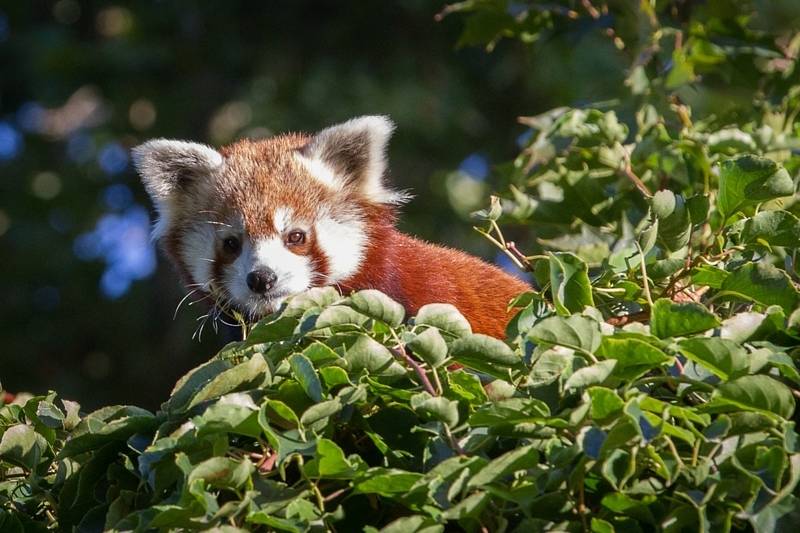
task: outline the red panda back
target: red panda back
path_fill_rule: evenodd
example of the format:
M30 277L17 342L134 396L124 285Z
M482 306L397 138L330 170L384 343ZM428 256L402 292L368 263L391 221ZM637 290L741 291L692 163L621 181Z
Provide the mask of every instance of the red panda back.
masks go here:
M449 303L457 307L470 322L474 332L504 338L506 325L514 313L507 312L507 305L512 298L531 289L527 284L500 269L464 252L428 243L401 233L389 225L379 224L370 234L370 244L363 266L357 274L342 283L343 287L356 290L370 288L381 290L404 305L409 314L414 314L422 306L429 303Z

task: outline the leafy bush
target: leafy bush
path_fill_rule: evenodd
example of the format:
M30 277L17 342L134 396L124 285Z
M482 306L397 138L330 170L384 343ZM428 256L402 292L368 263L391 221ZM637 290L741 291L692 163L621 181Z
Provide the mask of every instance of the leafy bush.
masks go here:
M481 231L533 279L536 289L512 302L518 311L508 328L507 342L476 334L455 308L441 304L426 305L408 322L400 305L374 290L342 296L329 287L303 293L182 379L157 414L129 406L107 407L88 414L52 393L0 406L0 531L31 531L48 528L91 530L204 529L441 531L447 528L492 531L788 530L800 521L800 455L795 398L800 396L800 296L796 258L800 240L800 205L796 200L800 98L796 67L800 38L776 24L773 32L750 2L708 1L693 9L691 3L643 2L638 9L579 2L514 4L496 1L462 2L444 11L467 13L462 44L495 43L509 36L530 44L589 25L631 62L620 102L583 108L562 108L520 120L532 130L517 159L497 168L497 177L509 190L477 215ZM733 82L740 89L738 99L713 97Z
M635 323L620 329L606 324L597 308L557 313L533 293L520 298L523 308L511 325L512 344L471 332L469 324L451 305L434 304L423 307L413 321L404 325L401 305L370 289L343 298L332 288L319 288L297 296L277 315L256 325L243 342L234 343L181 379L157 415L131 406L112 406L81 416L75 403L58 402L54 393L0 408L0 459L5 478L0 487L2 531L45 529L46 525L85 530L133 530L223 527L291 531L336 530L436 531L452 521L469 530L593 529L598 531L751 527L768 532L798 507L794 492L800 477L800 449L793 414L800 375L786 345L796 345L800 332L778 304L723 319L699 303L654 302L650 329ZM550 264L583 273L566 282L562 307L575 305L572 295L591 291L576 256L552 254ZM752 268L741 294L773 294L759 283L776 271Z

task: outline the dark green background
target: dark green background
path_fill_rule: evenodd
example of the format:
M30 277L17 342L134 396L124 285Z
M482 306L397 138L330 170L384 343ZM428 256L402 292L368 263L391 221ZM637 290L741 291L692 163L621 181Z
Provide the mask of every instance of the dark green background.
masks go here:
M577 105L614 96L622 85L624 62L607 38L584 22L565 33L554 32L534 49L503 41L491 55L478 48L456 48L464 21L455 16L434 21L442 3L419 1L375 2L78 2L63 0L56 2L0 2L0 123L14 135L15 152L0 163L0 379L7 390L40 393L52 388L90 408L115 402L157 407L177 377L212 354L225 340L207 329L201 343L191 340L199 305L182 311L173 322L173 310L184 293L171 268L159 254L157 271L114 300L104 296L98 285L107 265L102 259L87 261L77 258L74 243L111 210L104 199L108 186L123 184L132 191L134 202L148 206L146 196L130 166L110 175L101 168L102 154L117 154L148 138L164 136L221 144L242 136L294 130L310 131L361 114L389 114L399 126L390 147L391 175L398 187L412 189L417 198L405 208L400 227L408 232L494 258L493 249L474 232L465 213L478 206L491 187L453 172L464 160L497 163L514 157L523 127L516 124L516 116L537 113L558 105ZM45 111L52 118L78 90L102 105L99 118L76 129L32 129L29 122ZM156 114L152 125L135 127L130 118L132 104L145 98ZM95 146L81 162L69 157L71 147L82 142ZM52 174L57 175L58 195L45 199Z

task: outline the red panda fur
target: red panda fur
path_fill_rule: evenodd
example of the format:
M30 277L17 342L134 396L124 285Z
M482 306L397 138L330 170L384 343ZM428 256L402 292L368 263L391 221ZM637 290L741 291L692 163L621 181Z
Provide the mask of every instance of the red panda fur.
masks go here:
M517 295L532 290L527 284L497 267L464 252L419 240L397 230L392 223L393 217L380 208L368 218L368 247L361 271L340 284L344 290L378 289L402 304L411 316L427 303L449 303L457 307L470 323L474 332L504 339L506 327L515 312L508 310L508 303Z

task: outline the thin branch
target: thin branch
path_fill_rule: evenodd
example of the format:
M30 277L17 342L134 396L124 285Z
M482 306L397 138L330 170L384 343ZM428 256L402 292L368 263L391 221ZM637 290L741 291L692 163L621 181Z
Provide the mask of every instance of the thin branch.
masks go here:
M424 369L412 358L408 354L402 344L398 344L392 351L398 356L402 358L408 365L412 367L420 379L425 390L432 396L438 396Z
M621 170L624 176L626 176L645 197L649 199L653 197L653 195L649 189L637 174L633 171L630 156L627 150L623 146L624 162L624 166Z

